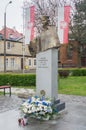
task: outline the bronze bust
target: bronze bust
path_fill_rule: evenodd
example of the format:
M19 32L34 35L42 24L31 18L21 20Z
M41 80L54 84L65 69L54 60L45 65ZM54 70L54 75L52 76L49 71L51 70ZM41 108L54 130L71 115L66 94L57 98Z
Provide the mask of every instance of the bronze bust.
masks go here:
M50 24L49 16L42 16L41 20L42 22L42 26L43 24L42 28L43 27L39 37L36 39L35 48L36 46L36 53L40 52L45 51L48 49L55 48L59 48L60 46L59 38L58 37L56 27L51 25Z

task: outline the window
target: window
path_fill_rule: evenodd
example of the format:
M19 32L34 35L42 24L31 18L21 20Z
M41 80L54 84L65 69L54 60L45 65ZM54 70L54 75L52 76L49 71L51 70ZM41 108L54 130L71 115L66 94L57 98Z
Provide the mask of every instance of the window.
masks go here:
M14 67L15 61L15 59L13 58L11 58L11 67Z
M67 52L67 57L68 59L72 59L73 53L73 45L68 45Z
M31 66L31 59L29 59L29 66Z
M10 42L7 42L7 49L10 49L11 47Z
M6 66L8 66L8 59L6 57Z
M36 59L34 59L34 65L36 65Z
M14 47L14 43L8 42L7 43L7 49L12 49L10 48Z
M0 35L0 40L4 39L3 38L3 35L1 33Z

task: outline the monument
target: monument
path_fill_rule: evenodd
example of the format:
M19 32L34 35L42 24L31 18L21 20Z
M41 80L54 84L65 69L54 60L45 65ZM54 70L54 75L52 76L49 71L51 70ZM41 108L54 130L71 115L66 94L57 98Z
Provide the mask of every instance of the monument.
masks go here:
M39 39L37 43L37 51L36 58L37 62L36 69L36 95L31 97L28 97L28 100L22 104L22 110L26 117L32 117L38 119L44 120L48 120L50 119L60 111L64 109L65 108L65 104L64 102L60 102L60 99L58 99L58 49L60 46L59 40L58 39L57 32L54 26L50 26L49 23L49 18L48 16L44 16L42 17L43 29L40 35ZM33 47L32 43L30 47L32 50L32 45Z
M58 49L60 46L59 40L57 35L57 31L55 27L56 26L53 26L49 25L49 17L47 16L43 16L42 19L43 29L41 33L39 38L40 38L39 42L37 44L38 49L37 47L38 54L37 52L36 57L37 61L36 70L36 94L40 96L41 93L45 95L44 96L52 99L56 101L58 111L59 111L65 108L65 103L60 103L60 100L58 98Z

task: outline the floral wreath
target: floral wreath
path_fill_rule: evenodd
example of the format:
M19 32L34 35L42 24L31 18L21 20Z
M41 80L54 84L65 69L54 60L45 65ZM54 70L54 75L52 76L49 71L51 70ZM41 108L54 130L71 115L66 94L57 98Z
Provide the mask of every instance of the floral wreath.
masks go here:
M21 108L22 112L25 114L27 115L25 116L31 117L42 120L48 120L52 118L54 114L55 116L57 112L58 114L58 110L57 110L55 105L54 102L55 104L54 100L53 100L49 98L45 98L45 94L46 94L44 90L41 90L40 93L41 96L40 97L36 96L28 97L28 99L23 102L20 108Z

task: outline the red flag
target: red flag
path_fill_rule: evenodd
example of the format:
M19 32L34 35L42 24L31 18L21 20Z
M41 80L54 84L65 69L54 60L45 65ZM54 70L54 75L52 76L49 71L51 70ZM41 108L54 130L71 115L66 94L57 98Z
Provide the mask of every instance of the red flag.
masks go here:
M32 6L26 9L25 20L25 43L28 44L29 44L32 39L33 41L34 35L34 16L35 6Z
M69 19L70 13L70 6L65 6L63 7L59 7L58 10L58 36L61 44L69 43L68 42L68 33L69 25L70 17Z

